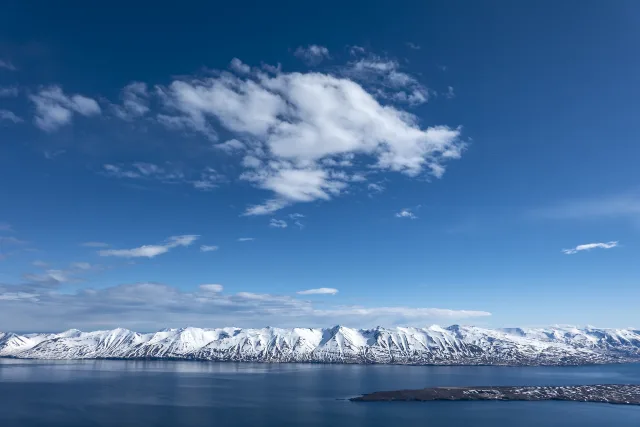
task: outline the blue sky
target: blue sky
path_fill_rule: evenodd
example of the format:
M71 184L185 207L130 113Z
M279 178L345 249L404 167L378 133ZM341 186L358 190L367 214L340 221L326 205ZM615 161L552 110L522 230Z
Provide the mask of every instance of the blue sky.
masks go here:
M603 2L443 2L371 3L365 8L327 2L320 7L271 3L246 7L188 2L144 8L117 1L104 8L62 1L33 8L9 0L0 21L0 330L90 329L120 326L141 330L185 326L326 326L340 323L358 327L465 323L492 326L567 324L625 327L639 325L640 229L639 119L640 59L634 49L640 40L640 5L633 1Z

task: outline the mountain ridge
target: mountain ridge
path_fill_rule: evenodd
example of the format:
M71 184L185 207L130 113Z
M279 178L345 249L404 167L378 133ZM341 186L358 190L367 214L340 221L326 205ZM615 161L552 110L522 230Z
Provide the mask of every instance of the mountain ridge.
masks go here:
M219 328L201 328L191 327L164 329L158 332L140 333L123 328L86 332L73 329L60 333L28 334L0 333L0 357L59 360L70 359L170 359L228 361L279 362L411 364L440 365L572 365L640 361L640 330L566 327L493 329L458 325L443 327L436 325L422 328L408 327L357 329L337 325L330 328L272 328L250 329L233 327Z

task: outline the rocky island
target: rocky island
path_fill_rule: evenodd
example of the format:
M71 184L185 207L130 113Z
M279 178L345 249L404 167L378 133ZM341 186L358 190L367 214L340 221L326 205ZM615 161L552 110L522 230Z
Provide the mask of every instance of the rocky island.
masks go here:
M617 404L640 405L640 385L623 385L610 384L606 385L539 386L499 386L477 387L441 387L412 390L386 391L376 392L349 399L355 402L395 401L478 401L482 400L501 401L542 401L549 400L568 401L591 402Z

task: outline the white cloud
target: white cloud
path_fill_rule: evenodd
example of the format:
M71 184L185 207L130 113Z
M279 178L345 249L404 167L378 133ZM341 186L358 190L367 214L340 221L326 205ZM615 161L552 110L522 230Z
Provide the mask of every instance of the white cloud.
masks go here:
M41 90L38 94L29 96L30 100L34 103L36 110L35 124L40 128L45 131L51 132L56 130L60 127L70 123L75 113L85 116L91 116L100 114L101 110L99 105L94 99L79 95L66 95L59 86L51 86Z
M105 248L111 246L107 243L101 242L84 242L86 243L82 243L81 246L95 248Z
M407 42L406 44L410 49L417 50L421 49L421 46L411 42Z
M350 64L341 76L312 72L305 73L265 72L258 69L233 74L227 71L214 71L201 78L182 77L156 90L164 109L156 118L168 127L200 133L217 141L219 125L234 138L213 147L229 152L244 151L241 179L269 192L265 201L248 207L244 215L266 215L294 204L332 199L349 191L349 187L366 180L371 171L389 171L402 173L412 177L429 174L436 177L443 176L446 162L460 157L466 145L460 139L461 129L444 126L423 126L417 116L398 107L397 101L414 103L427 101L429 91L414 77L400 70L398 62L369 56ZM115 176L141 176L138 170L112 165L115 169L109 171ZM216 185L216 179L191 181L198 188L207 189ZM344 168L361 168L347 173Z
M15 97L18 95L19 91L18 87L16 86L0 86L0 97Z
M563 249L562 252L568 255L575 254L581 251L589 251L593 249L599 248L604 249L610 249L618 246L618 241L612 241L607 243L592 243L579 245L573 248L569 249Z
M121 94L122 104L114 106L114 113L120 118L124 120L131 120L145 115L149 110L149 96L146 83L140 82L132 82L123 89Z
M251 68L249 65L245 64L240 60L237 58L233 58L230 64L230 68L235 71L242 74L247 74L251 72Z
M37 301L38 294L25 292L17 292L13 293L11 292L6 292L4 293L0 293L0 301Z
M349 53L353 56L358 56L363 55L366 53L366 49L363 47L355 45L351 46L348 46L349 50Z
M242 142L236 139L231 139L223 143L216 144L212 147L223 151L230 154L230 153L237 152L244 150L246 147Z
M223 291L223 286L219 284L204 284L199 286L199 289L204 292L207 292L218 293Z
M296 294L305 295L312 295L325 294L334 295L338 293L338 290L334 288L319 288L315 289L310 289L296 292L298 293Z
M385 188L382 184L378 183L369 183L367 186L367 187L371 192L376 193L380 193L384 191L386 189Z
M330 59L329 51L326 47L317 45L310 45L306 47L299 46L295 51L294 55L302 60L309 65L317 65L325 59Z
M198 325L215 324L245 327L280 326L325 326L338 323L358 327L370 327L377 324L390 325L400 324L419 325L429 322L490 316L489 312L481 311L397 306L375 307L328 305L326 300L318 303L293 297L250 292L224 293L221 284L205 284L192 291L186 291L160 283L135 283L97 289L87 288L72 292L59 292L51 288L14 285L0 287L0 323L7 329L48 329L122 327L146 329L156 329L187 324Z
M412 219L416 219L418 218L413 212L411 209L402 209L402 210L396 213L394 217L401 218Z
M24 120L11 111L3 109L0 109L0 120L4 120L9 121L15 124L23 122Z
M304 218L305 216L305 215L298 213L292 213L287 216L292 219L297 219Z
M161 245L145 245L140 247L129 249L116 249L102 250L97 253L101 256L109 256L130 258L143 257L152 258L165 253L174 248L181 246L185 247L190 245L200 236L194 235L182 235L180 236L173 236L167 239L165 243Z
M4 60L0 59L0 67L1 69L5 69L11 71L17 71L17 69L14 64L10 61L8 60Z
M202 252L206 252L217 251L219 248L219 246L211 245L201 245L200 247L200 251Z
M237 241L242 242L252 241L256 239L252 237L240 237L242 238L238 238Z
M283 220L273 219L271 219L269 225L270 227L275 228L287 228L287 222Z

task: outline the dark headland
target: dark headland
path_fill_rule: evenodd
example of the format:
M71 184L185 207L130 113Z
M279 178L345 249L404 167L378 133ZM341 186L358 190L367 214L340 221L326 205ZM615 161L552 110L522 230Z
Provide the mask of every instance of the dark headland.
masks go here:
M505 401L540 401L549 400L591 402L617 404L640 405L640 385L583 385L561 386L498 386L476 387L439 387L414 390L380 391L349 399L356 402L395 401L468 401L494 400Z

